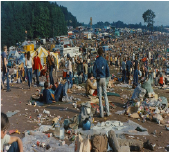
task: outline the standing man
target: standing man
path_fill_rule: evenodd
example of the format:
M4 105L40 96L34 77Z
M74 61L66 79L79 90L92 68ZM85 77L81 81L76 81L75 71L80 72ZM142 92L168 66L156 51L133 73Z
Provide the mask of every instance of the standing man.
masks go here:
M76 62L77 68L76 67L77 71L77 75L80 76L81 72L81 63L78 55Z
M54 57L55 69L55 75L57 79L57 60L54 56L53 59Z
M122 65L122 82L125 83L126 83L126 58L123 58Z
M113 58L111 53L110 55L110 66L114 65L113 64Z
M132 62L131 62L129 57L127 57L126 68L127 82L127 83L131 84L129 83L130 81L130 72L131 74L130 70L132 66Z
M67 76L66 76L68 83L68 88L67 92L70 93L71 93L70 89L71 89L73 85L72 76L72 64L70 54L67 54L67 62L66 66L67 72Z
M87 81L88 71L88 67L87 60L84 60L83 65L83 79L84 77L83 81L86 82Z
M9 69L7 67L8 62L7 59L7 46L4 46L3 50L4 48L4 50L1 55L2 64L1 68L2 66L2 73L3 71L2 78L2 83L3 85L1 86L4 86L5 77L7 77L7 92L11 91L9 84L9 78L8 77L9 73Z
M50 54L50 50L48 50L48 55L46 59L47 67L48 72L49 71L50 85L54 85L54 80L52 75L53 69L53 64L54 60Z
M134 74L133 79L134 77L133 84L135 83L137 86L138 84L138 63L137 56L136 56L133 64L134 66Z
M103 52L102 48L99 48L98 51L99 56L96 60L94 64L93 72L93 76L97 79L97 90L99 97L99 101L100 113L100 117L103 118L104 116L104 114L102 102L102 90L103 90L105 102L106 108L106 115L108 116L110 115L109 110L109 104L107 96L106 82L106 78L110 77L109 76L109 68L107 62L102 56Z
M36 51L36 54L33 60L34 65L33 66L34 72L36 76L37 82L37 86L39 86L39 70L43 69L42 68L41 62L39 57L38 56L38 51Z

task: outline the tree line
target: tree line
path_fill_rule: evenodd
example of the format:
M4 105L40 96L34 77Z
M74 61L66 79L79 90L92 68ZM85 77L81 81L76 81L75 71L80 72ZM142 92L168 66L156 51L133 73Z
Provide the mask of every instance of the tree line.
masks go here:
M45 1L2 1L1 4L1 46L5 45L10 46L15 45L16 43L24 41L26 37L31 40L37 38L45 38L57 36L62 35L66 35L67 33L67 25L75 27L81 24L77 22L76 16L75 18L66 8L62 6L58 6L56 2L54 3L49 2Z
M141 28L147 30L155 31L168 32L165 28L168 28L168 26L162 26L164 25L158 26L154 26L155 21L154 20L154 19L156 16L154 12L150 9L149 9L142 14L143 21L144 19L144 23L147 23L147 27L146 25L142 25L141 22L139 24L135 23L137 24L126 24L121 21L113 22L112 23L105 21L107 22L97 22L97 23L93 25L93 27L100 28L104 28L104 26L110 26L118 28L135 28L133 29ZM90 26L90 24L87 25Z

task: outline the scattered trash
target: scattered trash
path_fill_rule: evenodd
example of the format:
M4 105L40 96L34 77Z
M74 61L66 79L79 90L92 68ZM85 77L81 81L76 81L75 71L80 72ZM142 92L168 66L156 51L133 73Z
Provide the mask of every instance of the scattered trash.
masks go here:
M169 132L169 126L166 125L165 127L167 131L168 130Z
M124 99L128 99L128 97L129 96L125 95L120 96Z
M48 115L50 115L50 111L48 111L44 109L43 112L44 113Z
M14 133L20 134L21 133L17 130L10 130L9 133L10 135Z
M147 140L144 144L144 148L154 151L154 146L155 148L156 144L153 144L148 141L150 140Z
M17 110L14 110L16 111L11 112L13 111L8 111L6 114L8 118L9 116L9 118L14 115L18 113L19 112L21 111Z
M35 109L35 113L39 113L39 110L37 109Z
M121 110L123 111L119 111L115 112L115 114L122 115L124 115L125 111L126 110Z

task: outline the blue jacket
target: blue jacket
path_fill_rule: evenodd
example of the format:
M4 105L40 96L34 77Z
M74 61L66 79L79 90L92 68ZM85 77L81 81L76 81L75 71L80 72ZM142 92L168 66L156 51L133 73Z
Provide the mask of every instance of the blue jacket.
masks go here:
M101 78L105 78L110 76L109 72L109 68L106 60L102 57L98 57L95 62L94 64L93 71L93 75L96 79L98 77Z
M44 89L43 92L43 99L44 103L49 104L53 102L51 101L54 101L53 97L51 95L50 91L48 89Z
M122 70L125 70L126 68L126 64L123 60L122 65Z
M130 60L126 62L126 68L129 72L130 70L130 69L132 66L132 62Z

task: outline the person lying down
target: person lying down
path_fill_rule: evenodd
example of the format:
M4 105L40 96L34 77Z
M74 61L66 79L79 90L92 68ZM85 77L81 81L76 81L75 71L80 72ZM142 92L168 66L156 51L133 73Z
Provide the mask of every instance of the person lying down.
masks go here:
M42 99L43 103L48 104L54 103L60 101L62 101L62 97L65 96L69 96L67 95L68 83L66 82L63 83L63 82L58 85L58 83L56 83L52 86L49 87L48 84L48 82L45 82L44 84L44 88L41 92L41 101Z

